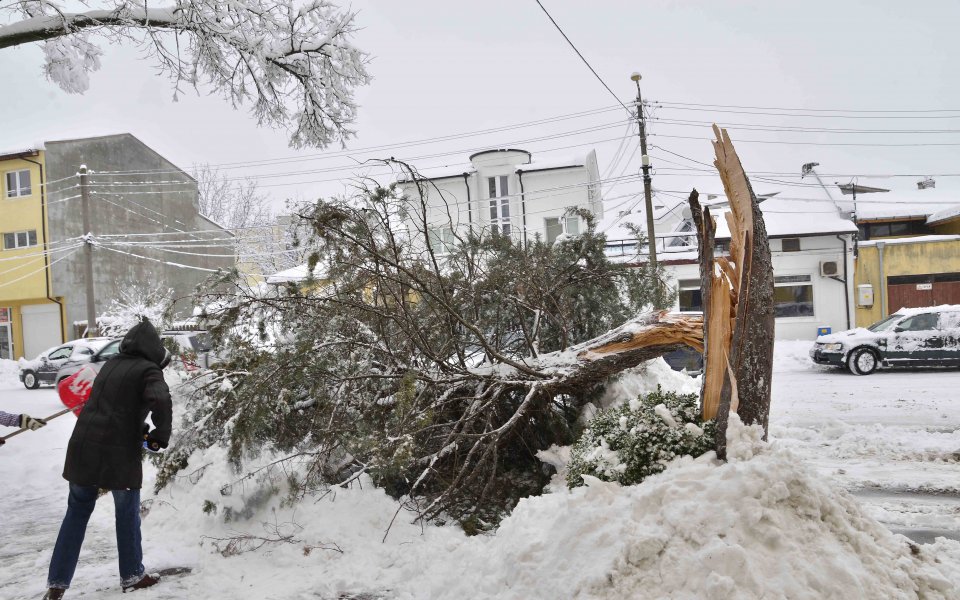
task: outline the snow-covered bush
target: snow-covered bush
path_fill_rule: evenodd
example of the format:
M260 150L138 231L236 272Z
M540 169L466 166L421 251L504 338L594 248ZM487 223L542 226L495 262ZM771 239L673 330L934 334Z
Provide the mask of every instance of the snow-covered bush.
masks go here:
M713 448L715 422L702 423L696 395L665 392L658 387L655 392L599 413L589 423L583 434L572 450L567 479L571 488L583 484L583 475L589 475L605 481L614 481L624 485L637 484L650 475L663 471L669 461L679 456L687 455L698 456Z

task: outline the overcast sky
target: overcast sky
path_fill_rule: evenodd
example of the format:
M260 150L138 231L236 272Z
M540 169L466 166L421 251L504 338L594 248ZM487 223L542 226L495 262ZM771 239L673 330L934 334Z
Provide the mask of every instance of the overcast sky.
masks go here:
M736 2L711 0L599 2L543 0L545 6L615 93L627 104L636 95L630 72L641 71L644 99L665 104L650 109L655 186L663 195L690 190L720 191L715 179L681 169L700 167L675 154L711 163L708 122L728 125L748 173L770 172L795 174L777 179L798 185L801 164L817 160L828 184L850 175L937 174L937 195L960 188L960 168L960 45L956 40L960 3L955 0L910 3L887 1ZM0 50L2 151L49 140L130 132L181 167L291 158L257 167L234 166L224 171L233 176L255 176L279 205L286 198L312 198L342 190L357 161L386 156L410 159L421 168L462 163L475 148L519 146L546 160L595 148L604 173L628 129L623 108L550 123L370 153L363 148L408 142L616 106L616 102L569 47L534 0L468 2L444 0L357 0L358 46L370 53L373 84L357 91L360 108L353 158L287 148L287 132L259 128L244 107L235 112L218 97L188 92L174 103L170 84L131 46L105 47L102 70L93 74L89 93L69 96L42 76L42 52L38 45ZM769 115L754 109L685 109L669 103L810 109L809 116ZM756 181L755 188L800 198L823 194L815 188ZM862 184L916 191L917 177L859 180ZM781 129L786 127L870 130L860 133L743 130L763 125ZM642 189L638 181L620 184L608 194L618 199ZM639 152L612 171L613 176L638 172ZM823 109L914 111L898 113L823 113ZM870 146L838 144L925 144L920 146ZM587 128L595 131L537 140Z

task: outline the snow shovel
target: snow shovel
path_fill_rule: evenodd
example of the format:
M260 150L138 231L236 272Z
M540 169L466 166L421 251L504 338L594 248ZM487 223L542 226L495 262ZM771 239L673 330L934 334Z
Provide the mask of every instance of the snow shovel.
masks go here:
M68 413L72 411L71 407L60 411L43 419L45 422L49 422L49 420L53 419ZM22 428L6 436L0 437L0 441L1 440L5 441L28 430L27 428Z

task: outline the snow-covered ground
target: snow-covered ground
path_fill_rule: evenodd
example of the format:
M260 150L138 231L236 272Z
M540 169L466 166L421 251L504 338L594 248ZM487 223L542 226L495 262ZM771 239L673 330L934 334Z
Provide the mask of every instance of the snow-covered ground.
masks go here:
M355 486L290 509L280 506L278 497L268 500L249 517L224 522L223 507L248 505L255 486L239 482L224 496L221 477L184 478L155 499L150 493L153 471L146 468L144 500L153 499L143 525L146 566L192 565L197 572L138 593L141 599L224 598L605 598L904 597L960 598L960 543L941 539L911 551L906 538L894 535L875 521L924 541L937 535L960 536L960 371L879 372L866 378L816 367L806 357L809 341L777 344L769 448L758 450L744 433L741 459L721 466L707 459L685 461L631 489L603 483L524 501L495 535L467 538L457 528L414 525L398 510L395 502L369 485ZM66 502L66 484L59 475L74 418L67 414L37 432L21 434L0 449L0 514L5 519L0 554L0 599L41 597L48 560ZM92 518L70 598L119 598L111 499L102 498ZM0 410L44 416L61 409L53 389L24 390L10 364L0 363ZM217 538L242 533L270 537L278 531L292 540L225 558L216 551ZM644 376L628 378L619 389L631 394L649 389L657 378L673 389L694 390L697 384L653 365ZM221 450L195 457L191 464L228 477ZM221 506L217 515L205 514L200 506L205 498Z

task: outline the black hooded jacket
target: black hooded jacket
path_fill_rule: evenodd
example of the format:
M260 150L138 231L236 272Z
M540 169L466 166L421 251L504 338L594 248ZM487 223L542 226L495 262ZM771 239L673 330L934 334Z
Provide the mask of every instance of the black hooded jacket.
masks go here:
M119 353L106 362L95 379L89 400L82 410L69 442L63 476L73 484L97 486L104 489L139 489L142 485L142 458L143 426L146 416L151 413L155 428L150 436L165 446L171 434L172 409L169 389L163 378L161 366L165 353L159 334L148 320L131 327L121 343Z

